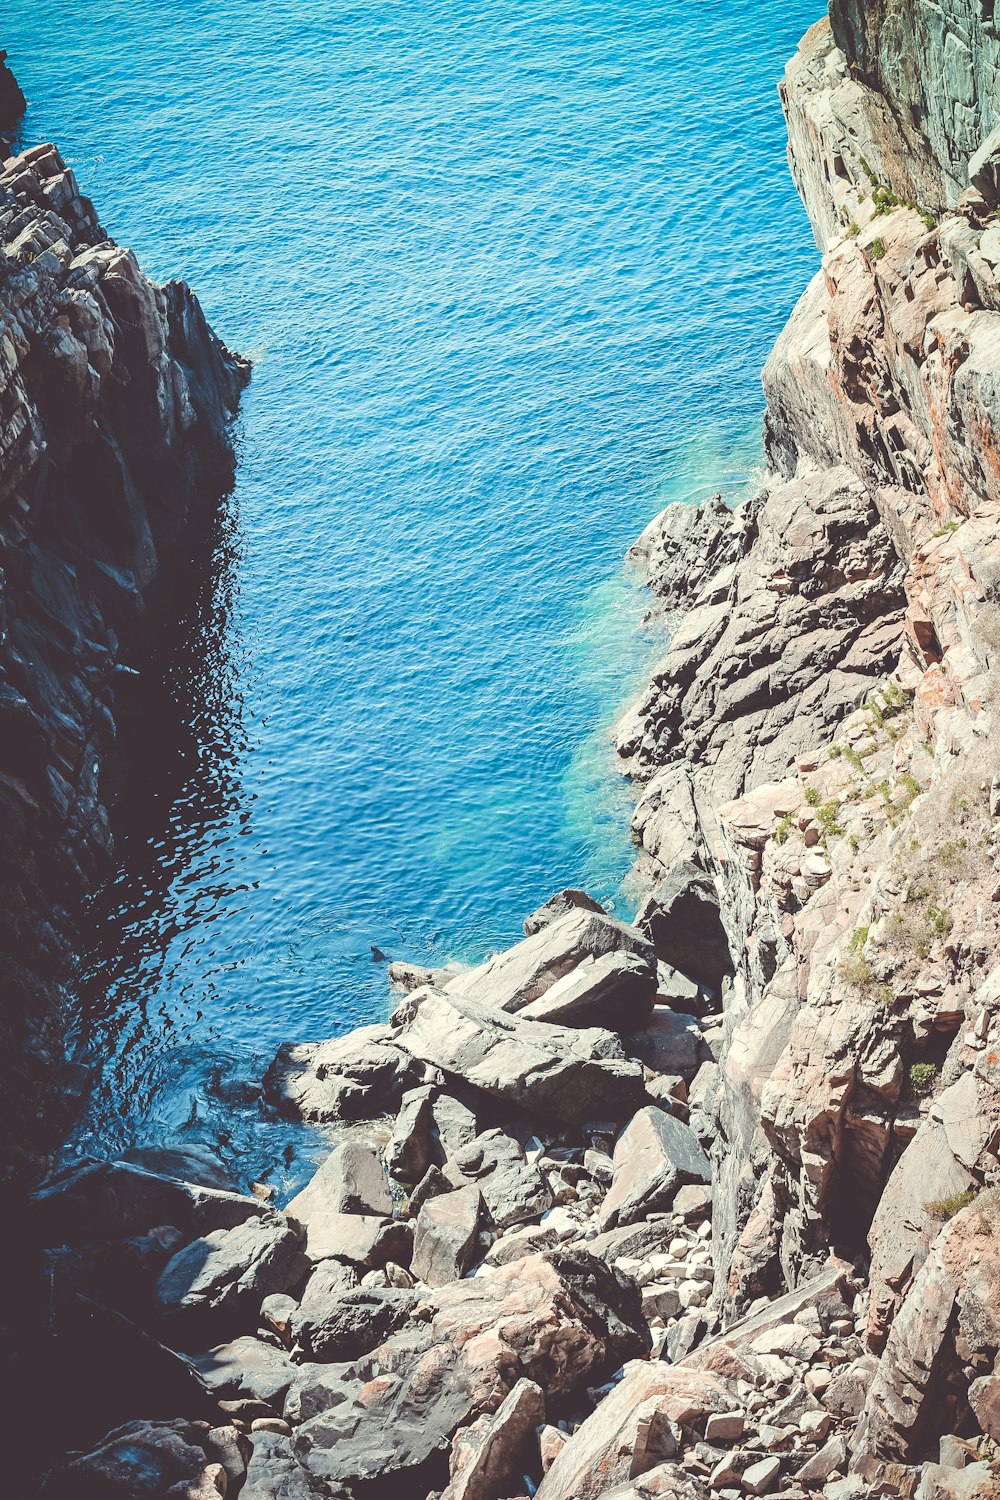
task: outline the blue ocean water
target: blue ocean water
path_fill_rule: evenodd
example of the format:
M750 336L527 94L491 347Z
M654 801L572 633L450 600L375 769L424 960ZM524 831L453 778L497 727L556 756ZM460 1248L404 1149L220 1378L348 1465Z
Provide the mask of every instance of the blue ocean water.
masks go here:
M187 631L165 678L183 728L180 771L141 773L141 810L120 830L120 871L94 911L94 944L80 979L79 1046L101 1064L80 1143L106 1151L186 1132L221 1139L262 1172L276 1137L218 1098L289 1038L323 1037L385 1014L388 986L370 947L419 961L477 956L516 937L524 914L567 882L626 907L628 788L616 778L607 731L656 647L639 625L645 602L622 564L623 551L667 499L741 493L760 461L760 367L817 256L787 172L776 81L820 0L354 0L280 0L263 8L249 0L11 1L2 38L29 102L24 143L54 138L97 204L105 227L157 278L187 277L223 338L255 361L239 424L239 476L218 531L214 583L185 605Z

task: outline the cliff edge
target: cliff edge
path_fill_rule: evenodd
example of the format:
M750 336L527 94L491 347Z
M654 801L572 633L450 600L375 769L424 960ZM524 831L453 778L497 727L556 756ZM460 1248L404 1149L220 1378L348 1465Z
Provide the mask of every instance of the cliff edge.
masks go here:
M0 1121L11 1158L45 1145L58 1132L74 1082L63 1066L64 989L72 964L75 922L80 903L107 871L111 845L108 790L118 691L126 675L121 649L168 578L173 550L194 517L206 517L233 477L233 452L227 427L249 372L246 362L228 353L209 328L196 298L182 281L157 288L141 271L132 253L110 240L55 147L40 144L0 167L0 827L0 952L4 975L0 1025Z

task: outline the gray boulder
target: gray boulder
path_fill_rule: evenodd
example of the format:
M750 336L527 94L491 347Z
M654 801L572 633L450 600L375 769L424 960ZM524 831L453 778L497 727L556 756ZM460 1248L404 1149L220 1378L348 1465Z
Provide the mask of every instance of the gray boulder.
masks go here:
M407 1092L402 1101L391 1138L384 1150L383 1157L389 1175L401 1182L418 1183L431 1165L442 1166L449 1152L461 1148L476 1136L478 1127L474 1111L454 1095L428 1085Z
M404 1265L408 1264L412 1245L412 1229L407 1222L380 1216L336 1213L314 1205L304 1207L299 1205L294 1216L296 1221L305 1231L305 1251L313 1262L333 1258L367 1269L381 1268L391 1261Z
M545 1422L545 1402L542 1389L532 1381L522 1378L509 1392L495 1413L458 1434L453 1445L453 1476L441 1500L501 1500L533 1465L537 1448L536 1429Z
M538 1118L574 1123L587 1119L622 1119L632 1114L642 1100L642 1066L625 1056L619 1040L608 1031L596 1029L577 1030L513 1017L452 993L442 994L428 988L409 997L395 1012L391 1022L401 1048L431 1067L529 1112Z
M620 1030L638 1026L648 1014L656 991L656 954L644 934L602 913L574 907L545 925L518 944L452 979L444 989L448 995L467 996L480 1004L512 1014L528 1010L533 1018L580 1026L605 1025Z
M203 1234L216 1230L233 1228L249 1219L266 1217L271 1211L258 1200L163 1176L123 1161L102 1162L88 1161L48 1180L29 1200L29 1214L33 1238L42 1245L79 1245L146 1234L157 1226L172 1225L187 1233Z
M486 1132L454 1155L445 1163L444 1176L457 1188L474 1181L481 1191L491 1222L496 1229L502 1230L537 1219L553 1205L552 1191L538 1167L527 1163L520 1143L499 1129Z
M305 1223L317 1213L387 1216L392 1214L392 1199L388 1183L376 1150L360 1141L345 1141L338 1145L318 1168L308 1185L288 1204L287 1212L293 1218Z
M658 1074L679 1075L689 1083L695 1077L701 1062L700 1049L701 1031L696 1021L689 1015L677 1012L666 1006L656 1005L646 1025L626 1038L623 1044L627 1052Z
M423 1084L442 1081L438 1073L399 1047L392 1029L381 1024L359 1028L346 1036L321 1043L282 1045L264 1077L265 1100L280 1114L320 1124L375 1118L398 1111L404 1093Z
M711 1183L711 1166L697 1138L688 1126L654 1106L639 1111L619 1138L614 1151L614 1174L611 1187L601 1207L600 1220L603 1228L634 1223L653 1211L669 1208L678 1187L685 1183Z
M332 1488L324 1481L315 1476L300 1462L290 1438L276 1433L258 1432L252 1436L253 1449L248 1465L246 1479L240 1494L242 1500L349 1500L348 1492Z
M345 1288L323 1274L330 1262L314 1273L306 1287L300 1307L294 1316L291 1327L297 1356L323 1362L350 1362L369 1352L408 1321L416 1299L412 1291L393 1287L381 1288L363 1287Z
M158 1278L155 1289L156 1304L162 1316L199 1327L208 1320L214 1326L232 1326L248 1315L255 1317L262 1299L271 1293L286 1291L302 1273L303 1263L298 1234L282 1216L273 1213L264 1218L255 1218L228 1230L218 1230L191 1242L168 1262Z
M241 1336L226 1344L218 1345L205 1353L193 1356L192 1362L208 1388L217 1399L243 1399L260 1401L279 1410L296 1372L286 1352L252 1336Z
M556 893L524 920L523 927L525 935L530 937L574 910L581 910L602 915L606 914L604 908L585 891L570 888Z
M472 1264L478 1244L478 1233L483 1207L482 1194L474 1183L431 1199L421 1208L415 1227L412 1272L429 1286L439 1286L459 1279Z

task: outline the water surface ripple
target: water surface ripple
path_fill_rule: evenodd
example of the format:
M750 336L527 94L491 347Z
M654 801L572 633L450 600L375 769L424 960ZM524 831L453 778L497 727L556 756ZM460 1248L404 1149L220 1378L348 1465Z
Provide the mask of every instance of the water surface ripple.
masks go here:
M213 577L177 601L185 624L164 676L171 709L148 681L133 706L142 765L122 794L119 872L95 909L95 946L81 980L80 1044L102 1064L81 1143L104 1151L184 1132L245 1150L263 1171L274 1134L254 1137L252 1101L241 1087L282 1039L326 1036L385 1013L386 979L369 946L418 960L477 955L516 936L523 914L568 881L615 900L629 861L626 790L614 778L606 729L653 647L635 628L643 605L620 564L623 550L667 498L739 490L759 460L760 366L816 259L787 171L776 80L820 0L399 0L131 1L12 0L3 39L30 102L25 140L56 139L115 237L133 247L150 275L188 277L222 336L256 362L240 421L239 481L214 534Z

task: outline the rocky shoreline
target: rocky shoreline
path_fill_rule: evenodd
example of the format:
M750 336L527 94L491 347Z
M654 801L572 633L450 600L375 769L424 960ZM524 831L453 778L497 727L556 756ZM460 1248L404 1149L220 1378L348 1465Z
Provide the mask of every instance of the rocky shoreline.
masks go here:
M34 1192L22 1222L46 1269L48 1345L61 1421L49 1441L45 1495L448 1500L701 1500L761 1495L975 1500L1000 1494L1000 898L1000 449L1000 138L996 117L1000 37L990 6L958 0L908 10L882 0L838 0L805 38L782 84L792 167L824 258L765 368L767 478L744 506L670 507L633 549L659 608L676 617L669 650L617 732L623 769L637 781L637 874L648 895L632 925L610 918L584 892L562 892L525 921L525 940L472 969L391 968L398 1001L389 1020L332 1041L288 1042L263 1080L263 1108L327 1131L332 1153L286 1207L117 1162L84 1162Z

